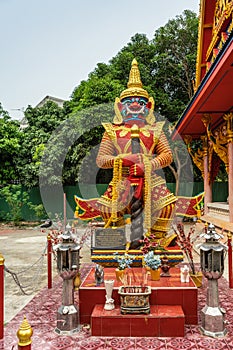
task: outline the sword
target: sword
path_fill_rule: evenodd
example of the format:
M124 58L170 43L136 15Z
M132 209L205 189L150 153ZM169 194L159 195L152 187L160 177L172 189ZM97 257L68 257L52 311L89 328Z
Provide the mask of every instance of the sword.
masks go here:
M130 249L134 249L138 248L140 244L139 240L143 239L143 202L142 198L136 198L133 193L133 196L130 204L131 208L131 229L130 242L131 240ZM136 124L134 124L131 129L131 144L132 154L140 153L140 130ZM132 185L133 191L134 194L135 192L137 187L135 184L133 187Z

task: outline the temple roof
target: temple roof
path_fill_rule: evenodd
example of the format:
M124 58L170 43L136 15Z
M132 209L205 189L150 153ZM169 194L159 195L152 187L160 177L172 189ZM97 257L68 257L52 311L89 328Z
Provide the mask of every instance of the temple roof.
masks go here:
M172 136L173 139L177 139L180 136L190 135L194 138L199 138L201 134L205 134L205 128L201 120L204 114L209 114L212 118L212 124L213 130L221 124L223 115L233 110L233 91L232 87L233 77L233 23L231 15L233 11L233 1L226 0L224 1L213 1L201 0L199 26L198 49L197 55L196 78L196 92L183 113L177 124Z

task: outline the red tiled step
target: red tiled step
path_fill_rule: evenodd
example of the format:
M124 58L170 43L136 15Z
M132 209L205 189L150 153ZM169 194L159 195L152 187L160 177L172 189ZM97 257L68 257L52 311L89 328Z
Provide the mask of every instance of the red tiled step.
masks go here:
M136 337L149 337L153 336L160 337L184 337L184 329L185 317L181 305L150 305L150 314L128 314L122 315L120 312L120 307L117 305L114 310L108 311L104 309L104 305L95 305L91 317L91 332L92 336L118 336L125 337L123 336Z

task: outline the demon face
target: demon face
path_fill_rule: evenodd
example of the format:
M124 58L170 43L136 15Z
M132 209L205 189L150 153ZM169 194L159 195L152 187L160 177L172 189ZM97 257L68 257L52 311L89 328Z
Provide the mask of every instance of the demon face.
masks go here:
M147 98L143 97L138 97L132 96L134 97L129 97L122 99L120 103L119 102L118 107L122 116L124 124L145 124L146 122L146 117L148 116L151 106L151 102L149 102Z

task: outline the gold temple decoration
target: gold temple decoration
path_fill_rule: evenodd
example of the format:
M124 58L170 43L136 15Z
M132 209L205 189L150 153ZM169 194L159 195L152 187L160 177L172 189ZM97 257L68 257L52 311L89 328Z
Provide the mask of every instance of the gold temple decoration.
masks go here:
M28 345L32 343L31 336L32 338L33 331L32 327L30 325L25 315L24 318L24 319L21 325L20 326L19 330L17 332L17 336L19 340L18 343L18 345L23 347Z
M198 149L195 153L192 149L190 151L189 149L189 154L190 154L194 163L198 168L201 171L203 179L204 177L204 151L199 148Z
M220 159L224 162L226 168L227 174L229 171L228 150L227 130L227 129L225 124L223 124L220 129L216 130L214 133L215 141L213 144L214 151L216 152Z
M213 142L211 141L210 134L210 127L212 119L210 115L208 114L204 114L201 119L206 129L206 135L202 136L203 146L204 156L208 156L208 179L210 182L210 175L212 167L213 151L214 151L213 146Z
M190 135L184 135L184 138L183 138L186 145L190 145L192 141L192 136Z
M187 146L187 149L194 163L198 168L201 172L203 179L204 177L204 151L199 148L198 149L196 152L192 149L191 145L192 141L192 136L190 135L185 135L184 140Z
M204 114L201 119L205 127L208 128L210 124L212 119L210 115L208 114Z
M203 40L204 24L205 6L205 0L201 0L200 3L199 18L198 37L197 51L196 70L195 86L195 90L197 89L199 85L201 80L202 56L202 46Z
M198 37L197 54L196 67L195 92L200 83L203 76L202 71L203 67L207 72L214 61L217 55L222 48L233 28L233 22L232 18L233 8L233 0L215 0L215 7L213 19L210 23L205 23L206 7L208 0L200 0L199 22ZM204 34L208 29L212 29L212 37L210 40L208 48L206 52L203 52Z
M208 137L206 135L202 135L200 138L202 141L202 147L203 153L203 157L208 156Z
M221 125L221 127L217 129L212 132L211 127L211 117L207 114L203 116L202 120L206 128L209 144L208 143L209 155L211 150L212 149L224 163L226 168L227 174L229 171L228 150L228 145L227 147L228 139L228 134L227 127L225 123Z
M211 54L218 41L220 40L221 36L222 27L225 21L229 18L233 11L233 1L231 0L218 0L216 1L214 18L213 24L212 39L206 54L206 59L207 61Z
M127 86L128 88L122 92L120 96L120 100L121 100L127 97L133 96L137 96L144 97L148 99L149 99L149 95L147 91L142 88L142 84L140 76L140 74L137 61L135 60L137 59L133 59L129 76L129 80Z
M206 129L206 135L204 135L201 137L203 145L204 157L207 156L208 156L208 171L210 174L212 161L213 151L213 146L211 141L210 143L209 132L211 121L212 120L210 115L208 114L204 114L201 119Z
M227 141L232 143L233 141L233 113L228 113L230 114L226 114L222 117L226 120L227 124Z

